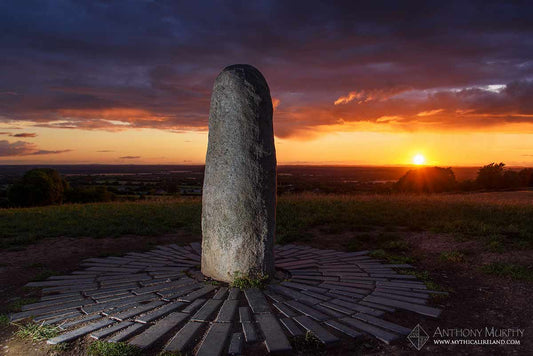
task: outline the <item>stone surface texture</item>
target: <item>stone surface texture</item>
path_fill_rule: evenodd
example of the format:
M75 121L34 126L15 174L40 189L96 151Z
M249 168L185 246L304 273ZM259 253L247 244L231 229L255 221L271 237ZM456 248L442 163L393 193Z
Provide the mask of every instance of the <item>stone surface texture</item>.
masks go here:
M212 95L209 119L209 134L202 202L202 250L201 269L203 274L219 281L232 282L236 276L274 275L273 245L274 241L276 196L276 155L275 151L272 118L273 108L268 85L260 72L250 65L239 64L227 67L220 73L215 82Z

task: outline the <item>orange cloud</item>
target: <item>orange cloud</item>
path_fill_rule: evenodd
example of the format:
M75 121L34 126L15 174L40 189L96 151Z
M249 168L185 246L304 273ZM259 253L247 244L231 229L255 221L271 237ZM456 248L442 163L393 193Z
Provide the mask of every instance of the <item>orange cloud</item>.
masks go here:
M377 89L372 89L355 91L351 91L348 95L339 97L338 99L334 101L334 105L347 104L354 101L358 104L366 103L374 101L381 101L389 99L391 97L407 90L407 87L391 87L393 88Z
M281 103L280 99L276 98L272 98L272 102L274 111L276 111L280 104Z
M161 115L157 115L149 111L142 109L113 107L115 108L97 109L61 109L57 112L64 118L78 118L99 119L119 121L133 122L138 119L154 121L163 121L169 116Z
M356 99L358 103L371 100L371 98L365 98L364 92L363 91L359 92L355 91L351 91L347 96L342 96L337 99L334 103L334 105L346 104ZM360 101L364 99L364 101Z
M395 122L402 119L402 117L398 116L382 116L376 119L377 124L378 123L388 123Z
M424 111L417 113L416 116L421 117L423 117L435 115L444 111L444 109L433 109L435 110Z

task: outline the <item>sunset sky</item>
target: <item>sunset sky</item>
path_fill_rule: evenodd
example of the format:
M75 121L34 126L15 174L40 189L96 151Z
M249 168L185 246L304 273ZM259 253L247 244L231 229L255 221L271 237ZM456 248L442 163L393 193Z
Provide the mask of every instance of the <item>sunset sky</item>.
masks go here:
M257 67L268 80L275 109L274 120L278 164L340 164L385 165L411 164L414 155L422 154L430 165L475 166L501 160L509 165L533 166L533 3L526 1L406 1L175 1L24 0L0 2L0 164L50 163L167 164L202 164L205 158L210 94L215 77L227 65L246 62Z

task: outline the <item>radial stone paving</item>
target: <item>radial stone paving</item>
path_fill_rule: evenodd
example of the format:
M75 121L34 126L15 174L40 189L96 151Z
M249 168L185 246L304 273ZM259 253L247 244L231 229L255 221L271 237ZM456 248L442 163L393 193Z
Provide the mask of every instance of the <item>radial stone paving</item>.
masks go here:
M204 282L199 271L201 248L199 242L184 246L172 245L160 246L149 252L128 254L122 257L92 258L84 260L81 265L84 269L65 276L54 276L43 282L31 282L26 286L42 288L43 298L37 303L23 306L22 311L11 315L12 322L33 316L34 322L57 325L62 334L48 340L48 344L67 342L86 336L110 342L124 341L145 349L156 348L169 351L194 352L199 355L212 355L246 353L246 348L263 342L265 352L286 352L292 350L289 338L309 332L326 345L337 343L342 338L356 338L365 334L387 343L406 336L412 325L399 325L383 319L384 314L400 309L432 317L438 317L441 310L425 305L431 293L443 293L431 291L410 275L398 274L394 268L412 268L404 264L385 264L368 256L366 251L348 253L331 250L321 250L303 246L287 245L275 247L276 266L287 278L280 282L273 281L263 290L252 288L241 292L237 289Z

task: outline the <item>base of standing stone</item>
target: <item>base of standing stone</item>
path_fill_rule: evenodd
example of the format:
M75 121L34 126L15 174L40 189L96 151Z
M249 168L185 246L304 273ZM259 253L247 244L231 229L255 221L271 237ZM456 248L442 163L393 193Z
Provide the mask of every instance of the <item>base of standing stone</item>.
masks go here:
M92 258L82 261L84 269L65 276L54 276L43 282L31 282L27 286L44 288L41 302L23 306L22 311L10 315L13 322L32 316L36 322L63 326L66 330L47 342L53 344L70 341L89 335L96 339L107 341L124 341L148 349L160 344L164 350L185 352L198 348L199 354L216 355L233 348L257 348L256 343L264 343L265 352L286 352L291 350L290 336L298 337L310 332L325 345L347 342L366 333L385 343L405 338L411 331L408 327L387 321L382 317L398 309L438 318L441 310L425 305L431 294L440 292L430 291L413 276L398 274L396 268L412 268L404 264L387 264L369 257L366 251L348 253L293 245L276 246L276 267L284 276L278 280L274 280L263 289L251 288L244 291L204 279L198 269L201 251L199 243L182 247L175 245L160 246L147 253L130 253L122 257Z

